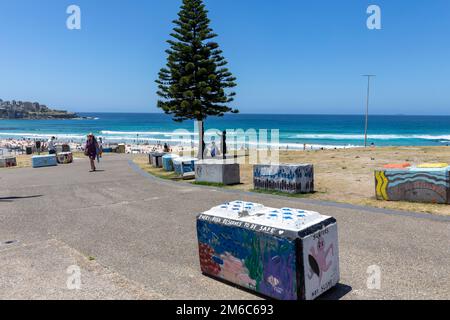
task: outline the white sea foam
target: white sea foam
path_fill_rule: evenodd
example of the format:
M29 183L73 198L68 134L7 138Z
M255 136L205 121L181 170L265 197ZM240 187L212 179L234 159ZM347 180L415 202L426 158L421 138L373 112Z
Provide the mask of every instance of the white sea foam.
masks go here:
M369 139L378 140L386 140L409 139L434 140L450 140L450 135L419 135L415 134L411 135L384 134L383 134L373 134L368 136ZM305 139L328 140L359 140L364 139L364 135L352 134L297 134L289 137L289 138L294 139Z

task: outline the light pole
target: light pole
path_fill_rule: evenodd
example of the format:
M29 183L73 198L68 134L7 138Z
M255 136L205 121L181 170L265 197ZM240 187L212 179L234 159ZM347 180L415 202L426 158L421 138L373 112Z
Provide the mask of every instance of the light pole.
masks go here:
M367 89L367 96L366 107L365 126L365 147L367 147L368 126L369 105L370 93L370 81L372 77L376 77L376 75L364 75L362 76L367 77L368 82Z

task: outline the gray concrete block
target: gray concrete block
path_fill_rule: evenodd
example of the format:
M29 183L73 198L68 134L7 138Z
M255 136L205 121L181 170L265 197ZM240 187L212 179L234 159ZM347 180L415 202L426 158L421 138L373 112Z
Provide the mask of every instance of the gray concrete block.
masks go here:
M227 185L240 184L240 165L233 160L210 160L206 160L198 161L195 165L196 181L200 182L217 183Z

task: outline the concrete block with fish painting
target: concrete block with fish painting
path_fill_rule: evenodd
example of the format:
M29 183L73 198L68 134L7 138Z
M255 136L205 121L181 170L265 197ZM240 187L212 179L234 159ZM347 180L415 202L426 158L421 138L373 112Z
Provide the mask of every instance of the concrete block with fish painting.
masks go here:
M197 230L201 271L206 275L248 289L265 296L281 300L313 300L336 285L340 278L337 223L335 219L315 212L290 208L274 209L259 204L240 201L235 201L217 206L197 216Z

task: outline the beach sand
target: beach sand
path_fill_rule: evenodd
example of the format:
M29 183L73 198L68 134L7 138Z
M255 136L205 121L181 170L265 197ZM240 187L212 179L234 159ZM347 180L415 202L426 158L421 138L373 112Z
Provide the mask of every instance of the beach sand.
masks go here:
M315 185L316 193L308 195L297 195L304 198L331 201L384 208L444 215L450 215L450 205L425 204L419 203L378 201L375 197L375 185L374 170L388 163L410 162L412 164L419 164L425 162L450 162L450 147L385 147L387 148L361 149L363 148L308 151L280 151L280 163L310 163L314 165L315 173ZM244 164L241 168L241 185L225 187L231 189L237 189L249 191L253 191L252 178L252 165ZM149 169L147 156L136 156L135 162L151 173L157 175L164 175L168 178L172 177L159 169Z

